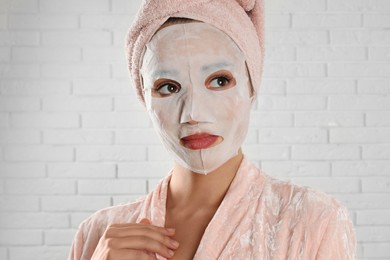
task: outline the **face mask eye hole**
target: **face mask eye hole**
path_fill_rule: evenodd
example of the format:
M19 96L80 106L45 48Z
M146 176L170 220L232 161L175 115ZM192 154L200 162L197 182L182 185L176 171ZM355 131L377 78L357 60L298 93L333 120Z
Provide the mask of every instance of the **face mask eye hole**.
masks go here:
M181 89L180 85L176 83L169 82L165 82L167 83L155 84L157 85L153 90L154 96L159 97L163 97L170 96L170 95L178 93Z
M210 82L210 87L215 88L219 88L227 86L230 82L230 80L228 78L224 77L218 77L214 79Z
M206 80L205 84L208 89L217 91L220 90L224 90L232 87L236 85L236 82L234 78L230 72L225 71L222 71L214 73Z

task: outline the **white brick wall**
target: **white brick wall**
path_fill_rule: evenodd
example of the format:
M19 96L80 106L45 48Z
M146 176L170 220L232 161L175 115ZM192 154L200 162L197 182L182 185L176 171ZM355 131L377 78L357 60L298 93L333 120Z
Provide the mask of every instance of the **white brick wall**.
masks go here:
M143 108L138 102L128 78L123 50L124 37L141 0L0 0L0 259L8 260L29 259L65 259L75 231L80 222L93 212L104 207L129 201L149 192L171 167L170 159L160 143ZM266 58L263 82L256 107L251 116L251 125L244 149L248 157L270 175L331 193L348 206L357 231L359 260L390 259L390 30L390 0L266 0Z

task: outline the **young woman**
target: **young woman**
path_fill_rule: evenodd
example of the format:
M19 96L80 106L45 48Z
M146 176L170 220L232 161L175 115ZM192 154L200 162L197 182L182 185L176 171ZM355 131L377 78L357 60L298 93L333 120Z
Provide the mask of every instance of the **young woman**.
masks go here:
M278 259L355 259L355 238L348 212L338 201L323 193L274 179L262 172L246 159L242 152L241 147L247 132L250 112L260 81L264 49L262 14L263 5L260 1L217 0L213 1L145 1L129 33L127 50L129 65L140 99L144 103L160 139L175 160L172 170L148 196L135 202L98 211L82 223L72 245L70 259Z

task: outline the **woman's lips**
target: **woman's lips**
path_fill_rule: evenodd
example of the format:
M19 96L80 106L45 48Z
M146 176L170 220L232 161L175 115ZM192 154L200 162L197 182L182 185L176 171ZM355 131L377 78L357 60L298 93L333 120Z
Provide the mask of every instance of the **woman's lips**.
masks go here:
M195 134L181 138L181 142L184 147L194 150L205 149L211 146L216 142L219 137L219 136L207 134L208 133L197 133L199 134Z

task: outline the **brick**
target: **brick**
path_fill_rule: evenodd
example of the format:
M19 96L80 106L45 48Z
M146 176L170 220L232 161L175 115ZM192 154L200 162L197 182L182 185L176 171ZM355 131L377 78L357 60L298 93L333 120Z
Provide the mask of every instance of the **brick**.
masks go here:
M389 127L390 125L390 111L377 111L375 112L370 112L366 113L366 122L367 126L379 127L383 126L384 127Z
M0 29L6 29L7 27L7 16L2 14L0 14Z
M112 11L115 13L123 13L133 15L135 15L140 6L141 1L136 1L118 0L114 0L116 1L112 2Z
M11 49L9 48L1 47L0 50L0 62L9 62L11 59Z
M164 146L160 144L161 145L149 145L147 148L147 160L149 161L156 162L154 161L163 162L167 162L172 161L172 158L169 153L165 148Z
M112 68L113 78L126 79L130 78L129 77L129 72L127 68L128 68L124 60L123 62L119 63L115 63L111 65Z
M32 213L20 212L16 213L12 212L13 213L2 213L0 217L1 217L2 221L0 224L1 228L14 229L40 229L63 228L69 228L69 218L68 214L64 213L46 213L42 212Z
M69 161L73 160L73 148L69 147L42 146L35 145L33 146L17 146L7 147L5 150L5 160L10 161L20 162L27 161L39 161L43 162L56 161Z
M329 37L327 31L315 30L298 30L294 29L294 30L289 29L287 30L277 30L267 31L268 34L265 40L265 45L304 45L325 44L329 44Z
M362 23L361 14L348 14L342 13L344 14L292 14L292 27L310 28L342 28L361 27Z
M367 193L356 193L352 194L344 194L337 197L350 209L361 209L365 210L370 209L390 209L390 195L388 194L383 194L377 193L379 194Z
M358 82L358 93L361 94L379 94L384 95L390 92L390 80L388 79L359 79Z
M369 60L378 61L390 61L390 47L370 47L369 50Z
M38 0L13 0L11 1L1 1L0 4L0 10L7 10L9 14L18 13L28 13L37 12L38 10Z
M365 177L372 176L387 176L390 171L390 161L373 161L365 160L363 161L352 161L336 162L332 162L332 175L335 176L367 176Z
M376 95L357 96L351 95L340 95L338 96L330 96L328 102L328 108L331 110L386 110L390 110L390 96Z
M83 145L88 144L112 144L112 132L104 130L75 130L65 129L63 130L43 130L43 144L81 144Z
M267 61L273 61L271 62L280 61L292 61L296 60L296 52L294 47L286 45L287 46L280 46L276 45L278 46L270 46L266 48L265 53L266 58L267 56Z
M45 177L46 173L45 166L43 163L19 163L21 162L14 163L8 163L2 162L0 165L0 177L3 178L15 179L32 178L40 178Z
M84 179L103 178L105 179L110 178L114 178L116 173L116 169L115 164L99 163L100 164L92 163L77 163L71 162L73 163L49 163L47 167L48 167L48 176L51 178L69 178Z
M8 194L25 194L53 195L71 194L75 194L76 188L75 181L61 180L50 180L46 179L36 180L37 179L31 180L26 179L24 180L10 180L6 181L6 190Z
M111 98L107 97L79 97L69 96L67 97L51 97L43 98L43 110L46 111L110 111L112 107L112 103Z
M129 15L116 15L114 16L110 14L108 15L102 15L98 14L100 15L82 15L81 18L81 28L94 29L127 29L131 26L132 22L131 16L130 18Z
M335 30L330 32L330 44L346 44L350 46L357 45L369 45L373 46L378 45L386 45L390 44L390 31L380 30L377 31L373 30Z
M69 254L69 250L70 246L68 245L66 246L38 246L30 247L26 246L22 247L14 247L10 248L10 254L9 252L10 258L12 260L21 260L30 259L32 255L36 259L44 260L63 259L67 259L67 258Z
M326 71L325 64L317 63L303 63L293 62L289 63L279 62L280 63L273 62L269 62L264 68L264 77L268 78L275 78L298 77L322 77L326 76Z
M277 0L267 3L267 7L266 7L268 12L277 12L281 13L298 12L306 12L325 11L326 9L326 1L324 0L311 1L309 0L294 0L286 2L281 0Z
M102 79L98 80L94 79L89 80L87 79L77 79L73 81L73 93L76 95L117 95L121 98L127 101L127 103L131 103L128 97L133 95L133 90L129 80L107 79ZM126 96L122 97L121 96Z
M0 144L39 144L40 142L40 133L38 130L12 129L2 129L0 132Z
M305 160L342 160L355 159L359 159L360 155L359 146L357 145L348 145L320 144L314 145L296 145L292 146L292 159Z
M70 82L54 80L25 80L21 79L17 80L0 80L0 92L5 96L19 96L17 97L26 96L44 96L59 95L63 96L64 95L70 94Z
M45 13L82 13L80 14L88 13L92 13L109 12L109 0L101 0L97 1L89 0L80 1L74 0L69 0L65 2L60 0L40 0L40 10Z
M371 177L367 178L362 178L362 191L365 192L387 193L389 193L390 191L390 178L382 177L378 177L372 178L374 177Z
M377 14L364 14L363 19L365 28L366 27L373 27L386 28L390 22L390 15L388 14L381 14L375 13Z
M82 126L88 128L130 128L145 127L149 127L151 123L150 124L149 118L145 112L101 112L97 113L82 113Z
M40 127L47 128L53 127L60 128L74 128L79 127L79 116L74 113L66 113L62 112L54 113L44 112L46 113L14 113L11 115L10 122L11 126L15 127L42 128Z
M357 237L359 237L359 240L363 242L388 242L390 239L390 227L384 226L357 226L356 228L355 226Z
M8 27L11 29L57 29L55 30L62 29L76 29L78 26L78 20L77 16L73 15L54 15L38 14L40 15L34 14L25 14L21 15L8 15Z
M137 146L78 146L76 149L76 161L91 161L106 162L129 161L142 161L146 159L146 151L145 147Z
M265 20L268 22L265 24L266 28L290 28L291 26L291 16L288 14L282 14L268 13L268 11L265 15Z
M3 229L0 234L0 244L3 245L22 245L26 246L31 245L41 245L43 240L43 235L41 231L27 230L21 230L13 229L11 230L7 229Z
M172 162L153 162L147 161L149 162L142 162L122 163L118 163L118 178L149 178L158 177L162 178L167 175L173 166Z
M364 256L367 257L372 257L375 259L379 259L377 258L384 257L381 259L385 259L389 257L390 256L389 252L390 244L389 242L384 242L386 243L365 243L363 246L364 250Z
M112 31L113 37L113 46L115 46L120 48L123 50L124 45L125 47L126 41L127 29L124 29L124 28L116 30L115 28L109 30ZM124 52L123 52L124 54L126 53Z
M69 246L69 244L73 239L75 235L76 231L74 230L67 230L55 229L53 230L47 230L44 232L45 236L45 245L50 245L50 246L54 245L59 246L57 245Z
M363 145L363 159L369 159L382 160L386 160L390 159L390 145L388 144L384 144L382 145L378 144L375 144L371 145Z
M117 111L131 111L144 112L144 117L148 118L148 115L145 113L146 109L144 105L138 99L135 95L135 91L132 89L130 90L132 91L131 95L124 97L114 97L114 110ZM131 86L128 87L131 88Z
M44 64L40 67L42 67L42 76L46 78L62 78L66 79L73 78L110 78L110 72L109 65L99 64L71 64L67 65L58 63L55 64Z
M243 145L243 151L249 160L286 160L291 157L290 156L290 150L288 146L286 145L278 145L272 144L274 145Z
M3 128L9 127L9 114L6 112L0 112L0 127Z
M42 209L47 212L63 212L84 211L96 211L103 208L110 206L110 198L106 196L48 196L46 197L42 197Z
M39 98L31 97L0 97L0 111L38 111L40 108L40 102Z
M93 47L89 48L84 48L83 51L83 61L90 62L119 62L123 62L125 58L125 53L124 55L123 49L110 47Z
M281 129L269 128L263 128L259 130L259 143L279 143L283 144L290 143L327 143L327 134L326 130L322 129L310 128L285 128Z
M247 144L257 144L258 142L258 132L257 128L252 128L250 127L247 132L246 137L244 142Z
M347 46L349 47L333 46L306 46L302 47L297 47L297 60L300 61L364 61L366 58L366 48L362 47L355 47Z
M76 48L52 47L16 47L12 49L12 60L19 62L53 62L61 60L62 62L81 61L81 53L80 49Z
M374 225L372 226L381 225L390 225L390 210L385 210L381 209L383 210L359 210L357 213L356 223L359 225Z
M0 211L5 212L22 212L33 211L37 211L40 209L39 198L31 195L27 196L0 196Z
M297 176L308 177L324 177L330 175L330 167L329 163L325 162L318 162L296 161L261 161L261 170L267 174L274 177L293 177Z
M120 180L82 180L78 181L78 190L79 194L88 195L96 194L103 195L126 194L142 194L146 193L146 181L141 179L137 179L127 180L122 179Z
M268 96L262 95L264 96L259 96L258 100L259 104L258 110L263 111L269 111L267 110L274 111L285 110L289 111L296 110L323 110L326 106L326 101L325 97L318 96L312 95L305 95L283 96Z
M355 93L355 86L356 84L354 80L342 79L288 79L287 84L286 93L297 94L351 94Z
M0 248L0 259L5 259L3 260L9 259L7 258L8 256L7 248Z
M277 79L262 79L261 85L259 90L258 91L259 93L264 94L284 94L286 93L285 88L286 90L286 82L285 80Z
M31 78L38 78L40 75L40 68L34 64L0 64L0 71L1 79L10 79L14 78L18 79Z
M333 143L390 143L390 128L358 128L348 129L330 129L330 142Z
M78 229L80 223L90 216L92 214L89 212L78 212L76 213L72 213L70 214L71 220L71 227L74 229Z
M160 144L161 142L158 136L154 130L155 129L134 129L130 130L123 130L121 131L119 130L115 132L115 143L118 144L137 144L141 145Z
M42 41L43 45L54 46L64 46L68 47L73 46L86 46L90 47L95 46L106 46L111 44L111 36L110 32L100 31L67 31L69 32L43 31L42 34Z
M361 12L365 13L370 12L390 12L390 7L387 0L329 0L328 3L328 10L334 12L334 11L355 12Z
M0 31L0 46L35 46L39 44L40 40L39 32L29 31L21 31L17 30L19 31Z
M369 62L359 63L350 63L345 62L341 63L328 63L328 70L329 76L334 77L387 77L390 73L390 64L382 63Z
M348 178L323 177L292 177L292 182L301 185L306 186L329 193L345 193L360 192L360 180L348 177Z

